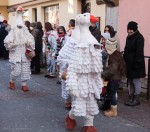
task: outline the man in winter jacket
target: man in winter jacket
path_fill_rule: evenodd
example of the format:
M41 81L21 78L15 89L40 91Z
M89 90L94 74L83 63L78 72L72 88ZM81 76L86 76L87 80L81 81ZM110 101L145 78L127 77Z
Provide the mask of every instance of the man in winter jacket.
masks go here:
M93 19L91 22L91 27L90 25L89 29L91 33L96 39L99 43L101 39L101 33L99 29L97 28L96 23L97 23L96 19Z
M128 35L126 39L126 43L124 51L124 58L126 65L126 75L128 79L130 85L129 90L129 99L126 103L125 101L125 105L132 106L138 105L140 104L139 97L141 90L141 85L140 78L146 77L145 76L145 69L144 52L144 38L140 32L138 30L138 24L135 22L132 21L128 23L127 29Z

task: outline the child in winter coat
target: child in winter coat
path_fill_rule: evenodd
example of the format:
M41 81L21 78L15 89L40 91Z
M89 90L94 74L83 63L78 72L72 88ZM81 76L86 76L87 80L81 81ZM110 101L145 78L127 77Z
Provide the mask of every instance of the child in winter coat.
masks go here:
M109 80L108 89L108 97L109 95L111 102L110 100L111 108L109 110L105 111L104 110L104 115L110 117L117 116L117 99L116 94L119 87L120 81L122 77L123 75L124 77L125 71L125 64L123 58L121 54L117 49L117 42L114 40L110 38L111 39L106 40L106 43L105 48L108 54L108 55L104 71L102 73L102 78L105 79Z

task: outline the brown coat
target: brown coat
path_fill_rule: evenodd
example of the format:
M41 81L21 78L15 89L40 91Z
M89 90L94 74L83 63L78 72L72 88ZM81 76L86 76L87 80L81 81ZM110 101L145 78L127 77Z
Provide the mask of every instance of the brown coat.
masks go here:
M102 73L102 77L105 79L114 80L121 80L121 79L123 75L122 73L124 72L125 68L124 70L125 67L124 66L125 65L124 62L123 58L121 54L117 49L116 51L112 53L112 54L108 56L108 66L106 66L106 67ZM121 73L120 71L120 67L122 64L123 66L122 72Z

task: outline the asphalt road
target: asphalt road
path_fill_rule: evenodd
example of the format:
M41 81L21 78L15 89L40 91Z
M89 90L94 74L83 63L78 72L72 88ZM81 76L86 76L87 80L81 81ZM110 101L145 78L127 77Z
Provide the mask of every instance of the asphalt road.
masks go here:
M61 86L57 84L55 79L50 79L44 78L45 69L42 69L42 74L38 75L32 75L32 79L28 82L29 90L31 91L24 93L21 89L21 83L19 77L16 83L16 89L12 91L8 88L9 80L10 68L8 60L0 60L0 132L68 132L65 127L65 117L68 112L64 107L64 101L61 97ZM103 113L101 112L95 117L94 124L97 128L99 132L150 132L150 103L143 100L142 105L132 108L124 106L123 103L125 94L120 91L119 96L118 110L119 116L114 118L110 118L103 116ZM83 118L77 118L77 128L72 132L80 132L83 125Z

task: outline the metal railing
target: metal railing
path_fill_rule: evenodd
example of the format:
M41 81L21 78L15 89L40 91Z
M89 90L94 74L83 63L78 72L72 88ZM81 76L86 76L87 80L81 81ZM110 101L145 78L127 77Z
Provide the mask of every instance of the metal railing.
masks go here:
M148 58L148 68L147 81L147 100L149 100L150 98L150 56L144 56L144 58Z

